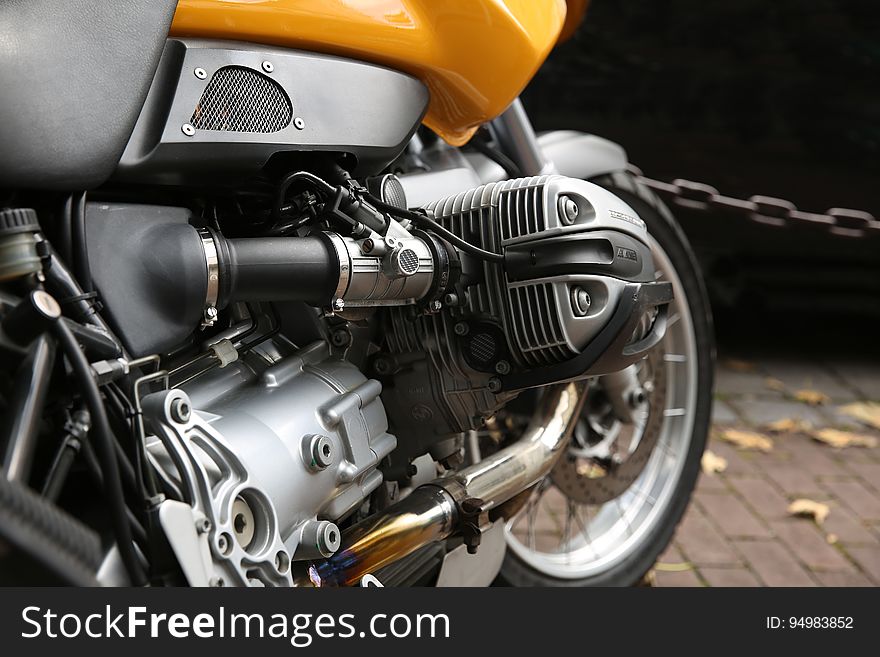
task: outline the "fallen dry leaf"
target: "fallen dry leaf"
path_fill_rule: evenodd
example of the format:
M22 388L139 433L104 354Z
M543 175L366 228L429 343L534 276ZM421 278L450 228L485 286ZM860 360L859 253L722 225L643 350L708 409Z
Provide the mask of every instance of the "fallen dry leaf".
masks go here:
M795 399L813 406L822 405L830 402L830 398L825 394L820 391L809 389L803 389L795 392Z
M765 385L768 389L780 392L785 392L786 388L785 384L780 380L772 377L768 377L770 378L765 379Z
M842 407L839 410L843 413L879 430L880 428L880 403L876 402L855 402Z
M790 515L813 518L817 524L822 524L831 511L828 505L805 498L801 498L793 501L788 508L788 512Z
M813 426L810 423L804 420L796 418L783 418L765 425L764 428L774 433L802 433L809 432Z
M741 449L750 450L756 450L764 452L770 452L773 448L773 443L771 439L764 435L756 432L733 429L726 429L721 432L721 438L726 441L731 443Z
M827 543L832 545L837 543L839 539L839 538L836 534L832 533L831 533L826 536L826 539Z
M601 478L607 475L607 470L599 464L587 459L579 459L576 465L576 472L579 477L585 477L591 479Z
M705 474L710 475L716 473L724 472L727 468L728 463L726 459L713 453L712 451L707 450L702 454L701 463L702 470Z
M744 373L753 372L756 370L756 364L747 361L736 359L725 359L722 363L725 367L731 370Z
M694 569L694 565L689 562L671 563L656 562L654 568L655 570L663 572L682 572Z
M863 447L872 448L877 446L878 442L876 438L869 436L848 431L844 431L828 428L812 431L810 434L813 439L839 449L850 447Z

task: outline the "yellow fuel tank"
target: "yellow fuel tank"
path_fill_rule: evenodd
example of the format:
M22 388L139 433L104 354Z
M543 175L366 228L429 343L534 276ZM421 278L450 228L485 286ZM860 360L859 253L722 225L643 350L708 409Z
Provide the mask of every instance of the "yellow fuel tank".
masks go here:
M566 0L180 0L171 29L172 36L238 40L332 54L380 64L409 73L425 82L431 95L425 123L452 145L464 144L479 125L501 113L524 88L555 44L566 18ZM358 103L353 94L349 102Z

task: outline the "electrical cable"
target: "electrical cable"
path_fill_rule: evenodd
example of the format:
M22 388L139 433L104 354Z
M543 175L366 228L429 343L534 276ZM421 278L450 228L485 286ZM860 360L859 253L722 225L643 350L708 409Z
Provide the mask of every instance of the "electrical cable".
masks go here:
M73 261L75 274L80 286L85 293L90 293L94 292L89 263L86 236L85 216L86 202L86 192L80 192L73 197L71 210L72 228L73 235L71 241L72 249L74 253Z
M132 532L124 499L114 437L111 431L106 411L97 384L92 376L90 366L68 326L62 320L52 323L52 332L66 356L81 386L80 390L91 416L92 428L89 432L102 468L104 490L110 510L110 517L116 538L119 553L133 585L140 586L146 583L142 567L134 546Z
M517 164L510 158L503 153L491 147L482 137L475 135L475 137L467 144L502 167L510 178L521 178L523 175Z
M276 217L280 216L285 198L288 190L294 182L301 181L307 181L327 195L333 197L337 193L337 189L321 178L307 171L299 171L288 175L282 180L277 189L275 203L272 214Z
M459 237L426 215L414 211L401 208L385 203L371 194L365 194L368 200L378 209L401 218L406 218L423 227L429 228L436 233L463 251L483 260L499 263L504 261L504 255L485 250Z

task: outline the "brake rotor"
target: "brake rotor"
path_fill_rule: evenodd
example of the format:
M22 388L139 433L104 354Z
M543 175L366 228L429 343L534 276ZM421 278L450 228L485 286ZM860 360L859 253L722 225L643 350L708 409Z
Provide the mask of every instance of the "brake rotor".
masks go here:
M554 485L568 498L581 504L600 505L619 497L631 486L644 469L657 443L663 423L666 397L666 374L663 364L665 351L661 345L654 349L641 361L642 369L640 375L647 371L648 376L638 376L645 395L640 410L641 420L626 424L615 417L609 408L598 409L585 405L575 436L566 453L560 459L550 475Z

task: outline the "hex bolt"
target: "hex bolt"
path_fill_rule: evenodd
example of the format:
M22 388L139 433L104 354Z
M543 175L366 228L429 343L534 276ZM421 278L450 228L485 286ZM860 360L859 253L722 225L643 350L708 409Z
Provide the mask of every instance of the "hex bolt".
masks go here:
M392 371L393 367L392 362L388 358L384 357L378 357L374 360L373 367L375 372L381 375L388 374Z
M207 73L205 69L200 67L194 69L194 73L195 77L201 80L203 80L207 78Z
M469 326L466 322L460 321L462 322L457 322L454 326L454 331L457 335L462 336L466 335L471 331Z
M184 398L175 398L170 405L170 414L173 420L180 423L185 423L190 420L192 413L191 407L188 399Z
M318 535L318 541L319 549L329 557L338 550L341 544L341 533L337 526L331 522L325 522Z
M335 298L332 303L332 308L333 312L339 312L343 311L345 307L345 301L341 298Z
M203 319L202 324L205 326L213 326L219 316L219 312L215 306L207 306L203 312Z
M588 314L591 304L591 299L589 293L583 288L579 286L574 286L570 292L572 311L576 317L583 317Z
M638 388L629 392L629 397L628 399L630 406L634 408L638 407L642 405L646 402L648 398L648 394L644 388Z
M443 302L448 306L456 306L458 303L458 296L454 293L448 293L443 297Z
M442 308L442 304L439 300L435 300L428 303L428 311L432 313L438 313Z
M293 122L296 129L300 130L304 129L305 125L304 120L300 117L296 117Z
M209 587L225 587L225 580L221 577L214 577L209 580Z
M375 248L375 242L372 238L368 238L363 241L362 245L362 249L363 253L368 254L372 252Z
M510 363L505 360L499 360L495 365L495 370L498 374L505 375L510 373L511 369Z
M262 64L262 69L267 73L272 73L274 70L274 65L269 61L263 61Z
M493 393L497 393L501 391L502 387L502 381L496 377L493 377L488 380L487 386L488 390Z
M305 442L307 446L306 453L309 468L314 471L323 470L333 464L333 444L328 436L319 434L311 435L305 437Z
M579 214L579 209L577 203L571 198L567 196L560 196L559 201L560 218L561 218L563 224L568 225L574 224Z
M341 533L338 527L332 522L324 520L310 520L305 523L302 530L302 537L295 556L299 560L311 558L330 557L338 550L341 544Z
M331 340L332 344L337 347L343 347L351 343L351 334L347 328L338 328L331 333Z
M181 126L181 130L184 135L191 137L195 135L195 129L190 123L186 123Z
M202 518L196 522L196 528L198 533L202 534L206 534L210 532L212 528L212 524L210 520L206 518Z
M217 539L217 547L220 552L224 554L228 552L230 546L226 534L221 534Z
M246 550L250 549L257 534L258 524L258 520L246 498L242 496L238 496L233 502L231 513L233 536L238 545Z

